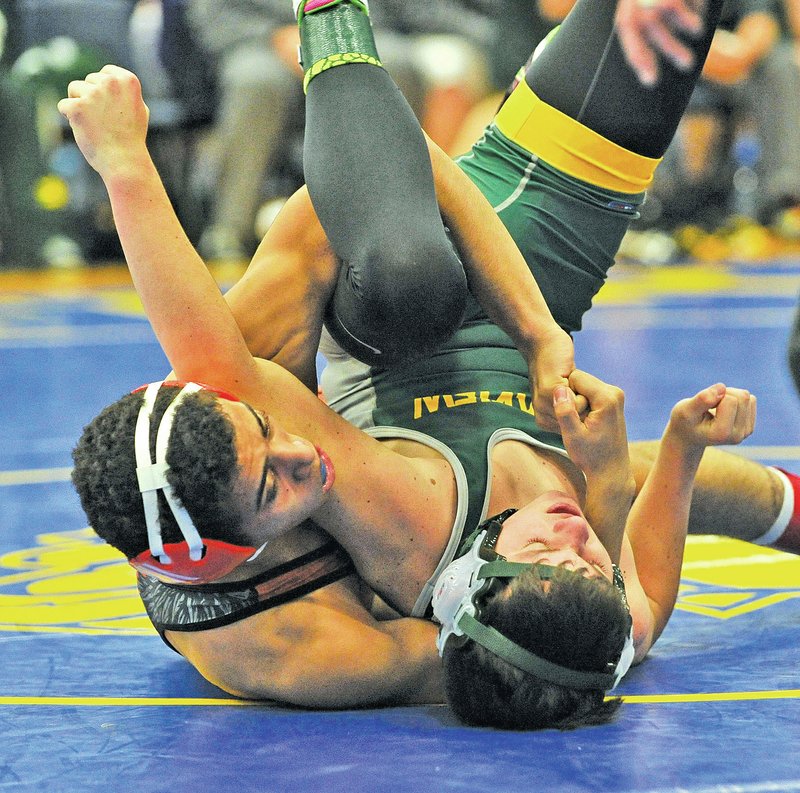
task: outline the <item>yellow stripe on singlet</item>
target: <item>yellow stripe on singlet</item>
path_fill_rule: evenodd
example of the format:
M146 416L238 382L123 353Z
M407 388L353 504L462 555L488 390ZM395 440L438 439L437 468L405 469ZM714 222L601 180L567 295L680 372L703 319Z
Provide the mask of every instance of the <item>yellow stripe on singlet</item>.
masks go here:
M496 116L495 124L505 136L549 164L567 174L599 187L625 193L640 193L648 187L652 180L654 171L661 160L638 155L612 142L541 100L523 80L510 95Z

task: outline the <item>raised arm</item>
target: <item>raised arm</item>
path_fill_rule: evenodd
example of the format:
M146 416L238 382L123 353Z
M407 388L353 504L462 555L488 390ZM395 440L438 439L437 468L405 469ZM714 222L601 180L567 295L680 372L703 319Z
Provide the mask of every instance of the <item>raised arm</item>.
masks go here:
M648 633L637 645L637 660L641 660L660 635L672 614L678 591L694 479L706 446L738 443L751 434L755 423L756 399L746 391L717 384L679 402L673 409L662 439L656 459L631 509L626 528L634 563L634 571L626 570L624 560L622 564L628 583L632 611L645 603L650 615Z
M103 69L69 85L68 96L59 102L58 109L68 119L79 147L89 164L99 173L107 189L119 238L136 288L149 319L168 360L179 378L210 382L246 397L247 384L258 380L256 366L213 277L189 241L176 216L145 143L149 112L142 98L140 83L133 73L110 64Z
M530 363L538 422L547 429L558 429L552 409L552 390L557 384L565 384L575 364L572 340L555 322L526 263L510 235L477 187L439 147L428 139L437 196L443 214L457 241L473 292L489 316L509 334ZM315 357L324 310L335 286L339 268L305 188L301 189L287 202L263 240L244 276L225 296L252 354L276 361L313 388ZM579 396L579 410L585 409L585 401Z
M556 323L525 260L508 231L483 195L466 175L435 143L428 141L438 201L446 221L456 238L468 278L470 290L491 319L508 334L529 363L537 421L545 429L557 432L558 426L553 409L553 389L559 385L567 385L569 376L574 368L574 347L571 339ZM583 398L579 396L578 411L583 412L587 406Z

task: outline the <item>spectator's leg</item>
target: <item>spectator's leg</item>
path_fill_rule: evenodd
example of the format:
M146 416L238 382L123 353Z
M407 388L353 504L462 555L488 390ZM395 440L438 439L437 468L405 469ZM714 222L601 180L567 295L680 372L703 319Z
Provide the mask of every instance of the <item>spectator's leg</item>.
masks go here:
M199 241L200 252L207 258L243 258L252 253L254 238L254 221L268 164L278 145L292 105L290 98L294 90L298 90L299 80L273 53L261 47L245 46L234 50L223 59L220 69L220 104L215 132L216 172L214 200L209 225Z
M800 69L797 64L793 46L788 42L781 42L768 54L755 70L748 85L748 94L761 145L760 159L758 164L759 190L761 196L760 217L765 223L780 222L782 212L800 208L800 102ZM795 220L800 235L800 213Z

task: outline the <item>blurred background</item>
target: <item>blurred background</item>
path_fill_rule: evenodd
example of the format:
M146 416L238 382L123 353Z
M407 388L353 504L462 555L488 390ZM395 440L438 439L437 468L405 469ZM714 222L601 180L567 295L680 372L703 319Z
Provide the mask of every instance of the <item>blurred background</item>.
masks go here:
M297 34L288 0L0 0L0 268L70 268L119 260L120 253L102 184L84 163L55 107L70 82L110 62L132 69L140 77L151 114L150 147L176 209L193 242L207 260L246 260L287 196L302 183L303 100L296 54ZM690 258L706 261L761 258L795 252L800 244L800 0L727 0L724 17L690 108L652 188L642 216L626 239L619 256L649 266L669 265ZM429 134L454 156L467 150L493 115L502 93L535 44L570 10L574 0L379 0L372 13L380 53Z

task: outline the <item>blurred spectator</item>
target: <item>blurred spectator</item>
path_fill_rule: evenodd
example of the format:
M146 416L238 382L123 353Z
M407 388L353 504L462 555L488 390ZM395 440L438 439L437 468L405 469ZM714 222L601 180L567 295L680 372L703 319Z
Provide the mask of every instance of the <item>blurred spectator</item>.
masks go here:
M498 35L497 19L502 13L502 0L438 0L434 3L424 0L379 0L370 9L378 50L384 63L407 98L428 135L446 151L450 152L464 121L472 110L491 90L492 55Z
M797 213L800 200L800 72L788 29L781 24L783 10L780 0L727 0L703 72L675 141L658 173L651 193L650 220L669 226L705 219L707 226L717 225L731 212L749 215L762 223L785 229L787 214Z
M57 141L52 122L48 123L47 105L54 104L58 91L66 89L70 67L77 65L79 69L95 65L90 56L68 40L57 40L47 47L25 48L28 43L24 34L20 4L0 0L0 9L4 22L11 21L7 48L3 48L0 60L0 104L4 110L0 114L0 261L4 266L21 267L49 266L72 267L84 263L82 247L72 236L75 218L70 205L71 196L70 185L51 160Z
M465 153L477 141L486 125L491 122L506 90L532 53L533 46L543 39L572 6L573 0L486 0L491 6L491 15L494 29L486 53L489 69L490 92L475 105L462 124L456 138L448 149L453 156Z
M183 6L192 33L212 62L217 91L216 121L197 168L200 190L211 197L208 223L197 244L205 258L241 258L252 252L255 243L254 220L260 201L289 192L302 181L299 142L302 131L302 74L297 63L298 35L290 0L169 0ZM468 111L487 91L485 47L490 43L495 29L485 7L491 0L437 0L436 4L421 0L381 0L370 8L379 52L428 132L443 148L448 148Z
M797 94L800 89L800 80L797 76L800 72L800 0L782 0L779 5L781 12L782 40L778 46L786 53L785 57L793 61L793 65L786 69L792 69L795 76L791 83L789 90L794 91L793 99L800 104ZM787 173L785 181L794 178L795 183L792 189L786 191L787 197L777 196L778 200L774 207L775 211L770 220L775 229L784 236L795 240L800 239L800 190L796 182L798 173L796 168L791 175ZM797 137L787 144L787 148L797 144ZM780 205L781 200L785 206Z
M291 3L281 0L183 0L189 30L211 61L217 101L214 126L198 164L196 189L212 197L209 221L198 242L200 253L208 259L243 258L252 252L255 243L253 225L268 164L279 147L301 85L299 68L287 61L285 53L287 32L295 30Z

